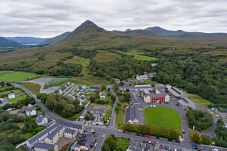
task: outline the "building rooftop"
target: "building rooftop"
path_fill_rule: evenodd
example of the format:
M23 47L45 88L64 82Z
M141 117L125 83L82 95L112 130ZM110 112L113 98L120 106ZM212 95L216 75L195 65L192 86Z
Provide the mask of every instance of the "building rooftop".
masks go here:
M35 148L44 149L49 150L53 150L55 146L54 144L49 144L41 142L39 142L35 144L34 147Z
M47 137L48 139L53 140L54 136L61 130L65 127L62 125L58 125L57 128L54 129Z
M43 136L49 133L55 129L58 125L59 124L55 123L54 124L48 127L34 136L27 141L31 144L33 143Z
M73 135L76 131L77 130L73 130L71 129L67 128L63 131L66 133L72 134Z
M139 111L140 105L141 104L134 104L130 106L126 109L126 113L125 118L126 122L132 121L132 122L134 121L143 122L143 117L142 119L143 115L140 114L143 112Z
M84 127L82 125L68 122L64 122L64 124L63 122L64 126L69 127L76 129L82 129Z

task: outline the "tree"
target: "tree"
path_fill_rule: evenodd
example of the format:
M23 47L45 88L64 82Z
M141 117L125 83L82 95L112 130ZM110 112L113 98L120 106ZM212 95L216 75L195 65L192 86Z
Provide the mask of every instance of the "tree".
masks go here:
M199 144L201 143L201 139L199 133L195 131L190 131L190 133L189 133L191 141L192 141Z
M107 85L101 85L101 91L105 91L107 87L105 86Z
M201 135L201 143L206 145L210 145L211 144L211 140L209 136L205 135Z
M187 115L187 119L189 127L191 128L195 127L196 130L201 131L206 129L210 127L211 125L212 127L213 120L212 115L210 113L201 111L199 110L189 110L186 115Z

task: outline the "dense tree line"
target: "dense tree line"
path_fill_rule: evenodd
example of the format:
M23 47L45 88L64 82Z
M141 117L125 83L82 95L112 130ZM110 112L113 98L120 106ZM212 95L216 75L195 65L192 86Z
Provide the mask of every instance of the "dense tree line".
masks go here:
M215 140L215 144L218 146L227 147L227 128L225 126L224 122L222 120L218 120L216 126L215 132L216 136L214 139Z
M0 145L0 150L8 150L12 151L16 150L15 146L25 141L40 131L44 129L44 128L45 127L36 125L35 118L33 117L27 117L23 118L16 115L11 115L7 112L0 111ZM16 149L19 150L23 150L21 149Z
M115 61L103 63L103 62L96 61L92 59L89 65L89 69L91 74L95 76L97 76L105 78L108 80L112 79L110 78L115 78L123 80L124 79L131 78L136 75L138 74L142 74L145 72L150 72L151 70L151 66L149 62L144 62L135 60L132 56L126 56L116 59Z
M157 70L157 75L156 80L162 83L166 83L177 86L186 90L191 93L195 93L198 94L204 98L207 99L215 104L223 104L227 105L227 100L226 102L227 94L227 84L226 75L227 75L225 67L217 63L218 58L201 55L199 52L191 52L193 53L177 54L179 53L165 54L159 53L160 59L158 63Z
M84 108L79 105L79 101L77 100L69 100L68 98L58 95L49 95L46 97L42 95L41 94L40 98L43 98L42 102L44 103L46 107L52 111L53 111L66 118L69 118L78 113L80 113L83 109Z
M82 68L82 65L80 64L65 64L61 62L59 62L56 67L52 68L48 71L50 75L55 76L79 76L81 72Z
M212 115L210 113L201 111L199 110L189 110L186 115L187 117L188 124L190 128L191 128L195 127L194 128L199 131L205 130L212 126L213 120Z
M197 143L197 144L201 144L210 145L211 143L211 138L209 136L205 135L200 135L198 132L194 131L190 131L190 134L189 134L191 141Z
M173 129L170 129L161 127L157 128L159 127L154 127L149 125L145 125L131 124L125 124L123 127L123 129L124 131L133 132L144 135L148 135L160 137L166 138L170 140L177 140L178 142L180 134L180 133Z

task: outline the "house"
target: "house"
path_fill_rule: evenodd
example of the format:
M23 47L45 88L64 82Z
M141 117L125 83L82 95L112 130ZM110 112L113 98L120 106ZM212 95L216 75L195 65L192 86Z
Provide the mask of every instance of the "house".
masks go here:
M33 106L33 105L30 104L26 107L25 112L27 116L36 116L36 111Z
M1 98L0 99L0 107L3 106L8 103L7 101Z
M134 104L132 105L131 105L127 108L126 109L125 119L126 123L132 124L135 123L143 123L143 110L140 104Z
M191 109L195 110L196 108L196 104L187 98L183 98L179 100L178 99L179 104L185 107L191 108Z
M107 96L106 91L103 91L99 93L99 96L101 100L105 100Z
M34 151L51 151L49 150L54 151L58 151L58 146L54 144L48 144L44 142L39 142L35 144L34 147Z
M61 123L66 127L64 128L67 128L79 131L79 132L83 132L83 126L82 125L69 122L63 122L65 123Z
M60 138L63 137L64 127L64 126L59 124L47 137L45 140L46 143L54 144L57 143Z
M73 138L77 135L77 131L72 129L66 128L64 131L64 137L69 138Z
M96 144L96 139L94 135L93 134L90 134L86 135L82 135L77 142L74 142L76 143L72 146L74 151L90 151L94 150L94 148Z
M137 75L136 78L136 80L141 81L148 80L149 79L147 75Z
M42 115L40 115L36 117L36 124L39 125L44 125L48 123L48 119Z
M11 99L16 98L15 94L13 93L9 93L8 95L8 99Z

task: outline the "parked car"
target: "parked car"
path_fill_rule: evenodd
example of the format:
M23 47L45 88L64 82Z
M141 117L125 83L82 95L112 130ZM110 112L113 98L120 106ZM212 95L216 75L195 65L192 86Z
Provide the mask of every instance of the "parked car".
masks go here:
M192 148L194 149L198 149L198 147L196 143L192 143Z

